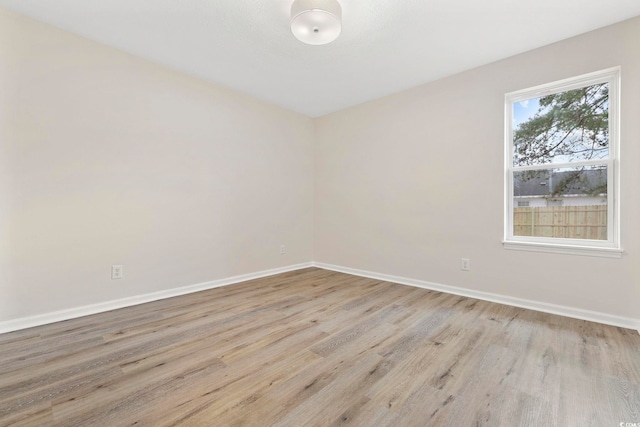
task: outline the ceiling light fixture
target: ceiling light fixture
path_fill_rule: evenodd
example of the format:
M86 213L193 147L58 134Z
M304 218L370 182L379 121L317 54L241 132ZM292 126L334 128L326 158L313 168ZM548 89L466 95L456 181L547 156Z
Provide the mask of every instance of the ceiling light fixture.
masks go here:
M321 45L329 43L335 40L341 34L341 25L342 9L337 0L295 0L291 7L291 31L298 40L311 45Z

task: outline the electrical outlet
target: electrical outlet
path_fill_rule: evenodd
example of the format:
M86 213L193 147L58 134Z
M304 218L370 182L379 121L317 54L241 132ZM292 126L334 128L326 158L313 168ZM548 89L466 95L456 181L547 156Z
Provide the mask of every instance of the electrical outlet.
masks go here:
M283 255L286 253L286 248L284 244L283 243L280 247L280 254Z
M119 279L123 278L123 265L112 265L111 278L112 280Z
M462 258L461 261L461 270L465 271L469 271L470 269L470 259Z

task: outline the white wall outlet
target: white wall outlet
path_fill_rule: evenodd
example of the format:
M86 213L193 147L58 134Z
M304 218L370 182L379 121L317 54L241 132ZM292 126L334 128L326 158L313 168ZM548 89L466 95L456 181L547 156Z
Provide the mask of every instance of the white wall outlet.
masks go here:
M461 261L461 270L465 271L469 271L470 269L470 259L464 258L462 258Z
M112 265L111 276L111 280L119 279L123 278L123 265Z
M280 246L280 254L283 255L286 253L286 248L284 244L283 244L281 245Z

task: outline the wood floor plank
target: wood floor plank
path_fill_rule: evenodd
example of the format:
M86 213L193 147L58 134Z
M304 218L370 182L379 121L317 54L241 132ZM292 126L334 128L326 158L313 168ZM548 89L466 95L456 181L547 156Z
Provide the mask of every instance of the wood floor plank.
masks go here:
M447 294L313 268L309 268L91 316L0 335L0 426L394 426L441 426L614 425L640 422L640 336L634 331Z

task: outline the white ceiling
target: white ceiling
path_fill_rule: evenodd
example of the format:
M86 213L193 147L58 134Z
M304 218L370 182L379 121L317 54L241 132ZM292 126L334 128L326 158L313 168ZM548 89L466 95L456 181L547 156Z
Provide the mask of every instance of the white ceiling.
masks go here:
M626 19L640 15L640 0L340 0L343 7L343 32L333 44L321 46L307 46L294 38L289 29L289 10L293 0L0 0L0 6L187 73L226 86L309 116L316 117L519 53Z

